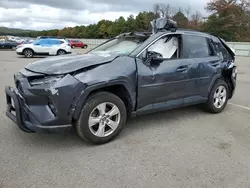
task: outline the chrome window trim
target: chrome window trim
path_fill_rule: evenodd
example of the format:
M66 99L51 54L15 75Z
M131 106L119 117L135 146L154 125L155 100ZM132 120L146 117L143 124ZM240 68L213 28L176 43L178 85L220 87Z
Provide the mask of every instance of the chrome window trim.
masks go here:
M165 35L170 35L174 34L179 35L188 35L201 37L210 38L209 34L208 36L198 33L192 33L186 32L188 33L181 32L177 32L179 33L167 33L163 34L155 39L150 43L142 50L136 55L136 58L140 56L144 51L156 41L162 37L167 36Z

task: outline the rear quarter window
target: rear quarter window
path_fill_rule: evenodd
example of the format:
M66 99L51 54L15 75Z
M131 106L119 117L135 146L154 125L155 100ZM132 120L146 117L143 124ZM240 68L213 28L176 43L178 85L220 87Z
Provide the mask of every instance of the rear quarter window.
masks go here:
M229 61L233 60L233 57L231 55L221 42L218 38L214 37L213 39L213 43L216 51L219 56L220 54L223 58L223 61Z
M50 40L50 44L53 45L59 45L60 43L60 41L58 40Z

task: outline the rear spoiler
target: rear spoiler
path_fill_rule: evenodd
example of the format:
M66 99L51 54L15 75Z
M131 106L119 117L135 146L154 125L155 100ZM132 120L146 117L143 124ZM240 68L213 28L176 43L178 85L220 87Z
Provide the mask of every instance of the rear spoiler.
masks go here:
M232 48L229 47L226 43L224 39L220 38L219 39L222 43L226 49L227 49L230 54L230 56L231 54L234 60L235 58L235 53Z

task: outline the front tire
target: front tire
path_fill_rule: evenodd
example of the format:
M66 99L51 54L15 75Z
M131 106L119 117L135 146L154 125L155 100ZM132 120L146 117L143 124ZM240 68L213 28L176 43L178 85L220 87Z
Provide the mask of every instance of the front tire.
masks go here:
M23 52L24 56L27 58L32 58L34 54L34 52L30 49L25 49Z
M223 111L226 106L228 101L229 91L227 83L224 80L220 79L218 80L217 80L212 88L212 89L209 95L207 103L206 102L205 106L208 112L213 113L219 113Z
M111 93L107 92L98 92L98 93L91 95L87 100L82 110L80 117L76 123L76 129L79 136L86 141L93 144L103 144L108 142L114 139L121 131L123 127L126 122L127 114L125 106L122 100L117 96Z
M75 45L73 45L70 47L74 49L75 47Z

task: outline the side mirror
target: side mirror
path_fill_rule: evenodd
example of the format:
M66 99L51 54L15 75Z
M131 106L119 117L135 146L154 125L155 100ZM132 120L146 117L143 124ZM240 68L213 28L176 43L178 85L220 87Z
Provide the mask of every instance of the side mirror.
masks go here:
M146 56L146 64L153 64L151 63L156 64L154 63L158 64L161 63L164 59L162 55L163 54L161 54L157 52L151 51L147 51Z

